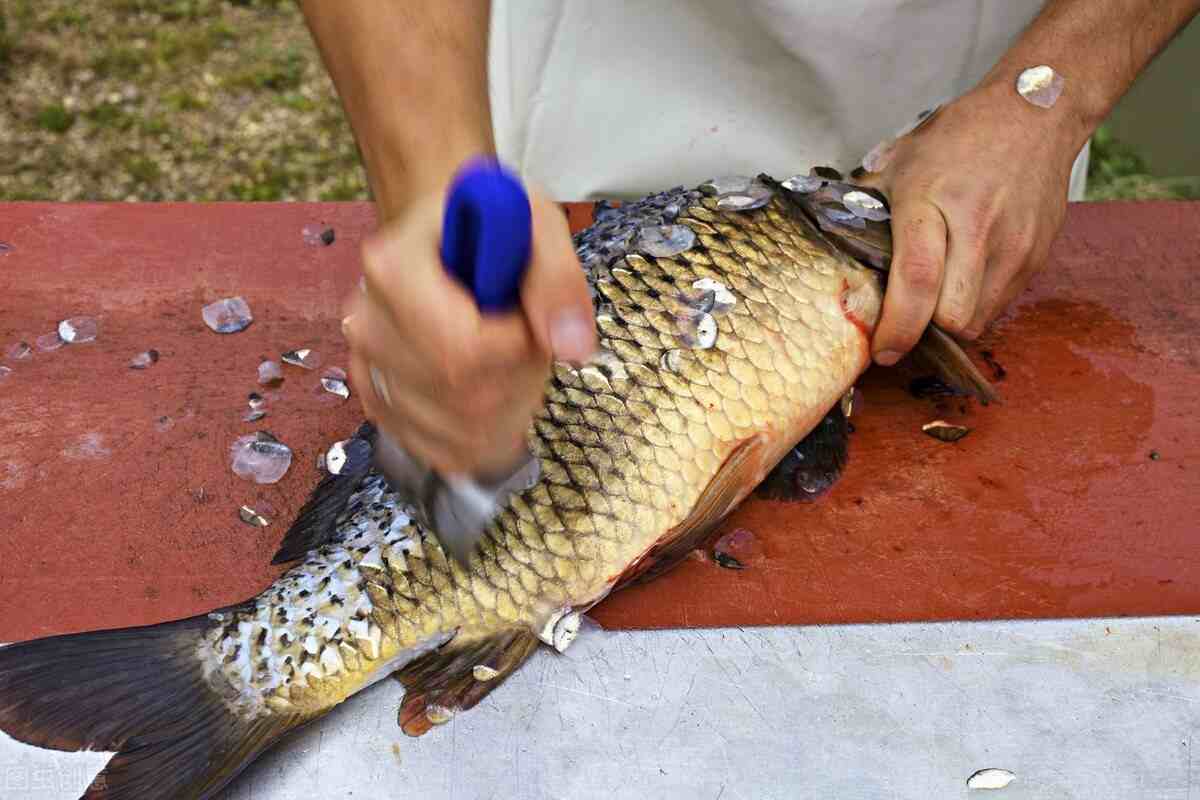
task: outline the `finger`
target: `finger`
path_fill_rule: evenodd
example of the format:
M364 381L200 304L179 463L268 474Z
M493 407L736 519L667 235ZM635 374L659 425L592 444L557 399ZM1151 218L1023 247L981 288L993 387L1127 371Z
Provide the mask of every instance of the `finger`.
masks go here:
M434 203L416 203L402 222L383 229L365 239L361 248L363 266L362 291L391 315L397 328L404 328L406 320L414 318L459 318L477 312L469 292L450 278L442 268L438 251L440 223ZM435 305L428 305L433 296L441 301Z
M535 194L531 194L531 207L533 218L533 244L530 267L522 288L522 306L534 337L543 351L565 361L582 362L592 355L596 347L595 324L584 272L578 260L571 240L567 219L556 205Z
M933 317L933 321L944 330L955 335L962 335L975 316L988 265L987 233L979 220L951 216L948 227L946 262L940 291Z
M984 278L976 311L963 332L964 338L973 339L981 335L986 326L1001 313L1023 290L1044 261L1048 248L1034 241L1034 235L1026 227L1013 232L995 234L996 242L992 248L996 255Z
M363 297L354 304L354 312L343 320L343 333L353 353L363 357L365 361L391 373L404 376L406 387L420 387L424 391L445 390L446 386L441 377L441 370L438 364L422 356L422 349L428 343L420 340L408 341L414 337L398 330L387 312L371 298Z
M364 301L363 310L351 317L347 324L348 336L355 359L361 365L354 378L355 389L362 395L370 394L377 399L371 410L391 425L420 424L432 434L440 435L453 443L487 439L486 430L497 430L502 433L513 426L524 426L533 412L531 402L538 399L545 379L545 362L527 358L521 361L496 367L485 365L464 385L455 385L442 366L425 362L404 346L378 350L368 336L365 342L359 332L370 309L370 301ZM380 319L373 331L377 341L393 341L388 320ZM514 410L521 410L527 417L505 423Z
M945 220L939 208L925 199L893 203L892 228L895 252L889 276L881 318L875 333L872 346L875 361L882 365L892 365L913 347L920 338L933 315L939 296L945 259L947 230Z
M371 365L363 358L355 357L351 365L351 378L364 409L364 414L398 445L421 463L443 474L456 473L473 473L489 464L482 456L508 458L510 463L515 460L514 437L495 436L492 443L485 437L473 437L471 431L447 418L446 410L436 403L399 385L394 375Z
M437 256L414 246L411 251L421 254L409 263L401 263L402 253L411 252L406 242L418 241L416 236L377 239L364 246L364 262L368 291L348 330L352 346L395 370L413 370L413 381L445 391L464 391L488 372L502 370L528 359L532 346L529 330L521 313L481 315L471 295L441 267Z

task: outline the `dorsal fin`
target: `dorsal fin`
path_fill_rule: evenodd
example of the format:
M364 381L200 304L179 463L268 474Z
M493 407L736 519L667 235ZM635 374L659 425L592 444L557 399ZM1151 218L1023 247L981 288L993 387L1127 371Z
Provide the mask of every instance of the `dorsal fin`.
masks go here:
M336 532L337 519L348 503L350 498L371 470L372 461L371 457L375 431L372 423L363 423L351 438L344 443L346 462L337 474L326 474L317 485L286 534L271 562L275 565L301 559L310 551L328 542Z

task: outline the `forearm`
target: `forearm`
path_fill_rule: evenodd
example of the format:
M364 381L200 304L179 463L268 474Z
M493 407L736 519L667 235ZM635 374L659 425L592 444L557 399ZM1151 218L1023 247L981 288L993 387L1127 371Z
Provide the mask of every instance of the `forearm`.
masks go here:
M981 88L991 87L1012 92L1017 76L1026 68L1046 63L1065 77L1065 89L1054 110L1059 116L1039 119L1060 126L1059 134L1079 148L1106 117L1137 76L1200 9L1200 0L1049 0L1043 10L982 81ZM1036 110L1030 107L1031 121Z
M334 82L362 154L382 220L392 218L402 211L407 197L441 188L450 172L467 157L494 151L487 86L487 46L490 0L301 0L302 11Z

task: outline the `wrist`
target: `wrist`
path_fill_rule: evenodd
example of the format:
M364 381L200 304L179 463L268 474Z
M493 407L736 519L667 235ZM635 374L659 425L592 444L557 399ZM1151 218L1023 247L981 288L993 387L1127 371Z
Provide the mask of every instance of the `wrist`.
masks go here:
M407 142L403 135L364 137L360 145L363 159L381 223L392 220L403 214L415 199L444 192L452 177L467 159L495 152L490 137L479 135L468 135L417 144Z
M1075 97L1067 97L1073 88L1069 80L1057 102L1050 108L1041 108L1025 100L1016 89L1017 78L1025 67L1013 70L997 67L974 89L967 94L975 97L977 102L990 108L993 113L989 115L1002 130L1006 129L1027 142L1030 149L1050 154L1061 168L1069 170L1098 123L1092 122L1091 115L1083 112Z

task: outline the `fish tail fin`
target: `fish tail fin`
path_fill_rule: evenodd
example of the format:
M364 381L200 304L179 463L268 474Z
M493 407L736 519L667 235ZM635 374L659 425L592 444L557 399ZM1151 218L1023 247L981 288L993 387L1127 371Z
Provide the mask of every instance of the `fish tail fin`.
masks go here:
M66 751L85 750L116 753L83 796L82 800L204 800L212 797L259 754L300 721L291 717L239 710L211 681L200 652L204 635L213 624L206 615L160 625L58 636L0 647L0 730L17 740L34 746Z

